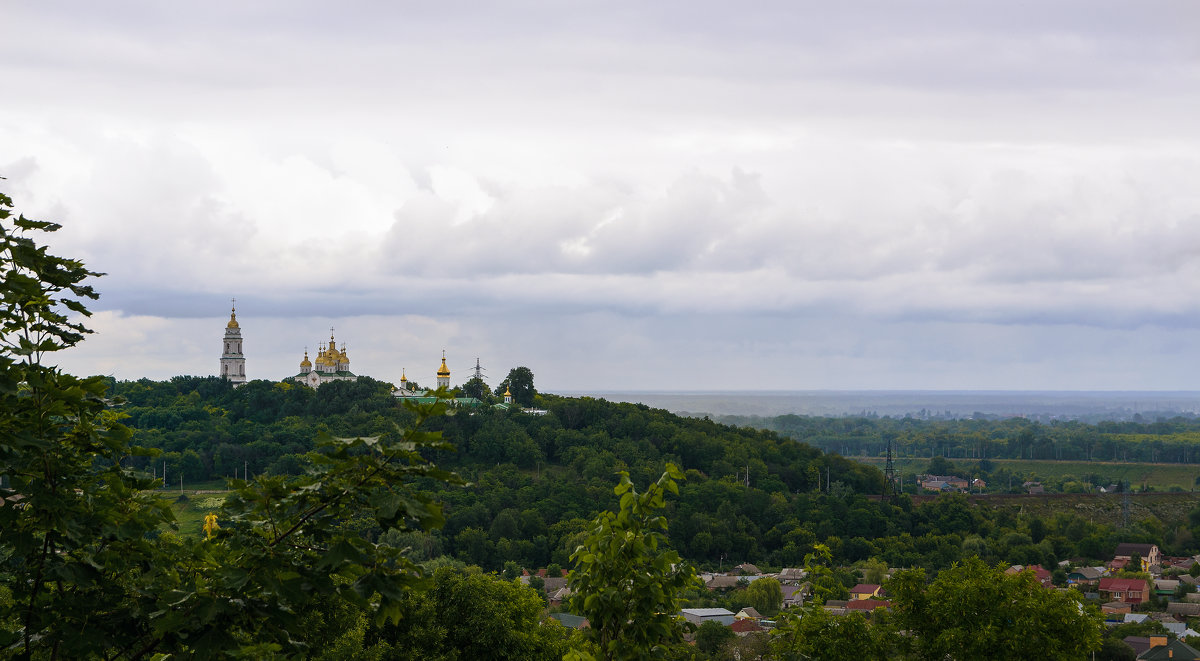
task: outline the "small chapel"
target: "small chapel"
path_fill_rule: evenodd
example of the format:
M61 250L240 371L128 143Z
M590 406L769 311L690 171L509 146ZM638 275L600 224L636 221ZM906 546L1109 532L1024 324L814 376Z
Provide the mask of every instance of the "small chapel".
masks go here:
M345 343L339 350L331 327L331 335L327 344L319 345L315 360L310 361L307 348L300 364L300 372L291 379L297 382L315 388L325 383L333 381L356 381L358 377L350 371L350 361L346 352Z

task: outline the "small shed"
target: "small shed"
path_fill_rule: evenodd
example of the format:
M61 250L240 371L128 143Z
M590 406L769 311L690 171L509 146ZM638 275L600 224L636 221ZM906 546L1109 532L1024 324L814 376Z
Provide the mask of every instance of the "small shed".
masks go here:
M709 621L715 621L727 626L731 625L735 619L735 614L724 608L691 608L680 611L686 620L698 626L703 623Z

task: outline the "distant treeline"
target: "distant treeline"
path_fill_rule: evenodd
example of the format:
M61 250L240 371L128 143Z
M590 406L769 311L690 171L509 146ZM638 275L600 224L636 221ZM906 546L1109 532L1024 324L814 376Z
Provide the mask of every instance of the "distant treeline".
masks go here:
M742 416L722 416L717 419L727 424L770 430L825 450L843 455L884 456L889 438L898 457L942 457L966 459L1010 459L1200 463L1200 419L1181 416L1153 421L1105 421L1092 424L1075 421L1035 422L1020 418L993 420L924 420L915 418L861 417L826 418L797 415L782 415L774 417Z
M545 415L483 407L434 419L432 429L441 430L456 451L439 451L429 458L465 477L472 485L453 489L427 485L445 505L446 525L434 534L411 534L388 542L412 548L420 560L447 555L485 568L567 566L569 554L598 510L613 508L614 471L626 470L638 486L648 484L671 461L687 472L679 496L668 499L671 543L688 559L712 569L748 561L767 566L799 566L818 543L830 546L836 562L849 563L874 558L893 566L940 568L973 554L995 561L1048 565L1067 558L1105 559L1118 541L1153 541L1178 554L1200 551L1200 519L1166 529L1156 519L1119 531L1067 514L1044 520L1007 508L976 507L951 495L917 506L904 496L889 502L865 497L884 489L880 470L818 449L811 444L853 438L877 448L883 431L920 438L941 424L790 417L807 430L804 444L775 432L680 416L642 405L539 394L536 403ZM112 382L112 395L120 396L137 444L162 449L158 458L130 457L127 463L161 472L164 462L171 485L181 473L186 483L242 475L303 472L313 440L321 430L336 436L391 435L414 419L391 395L389 385L369 378L326 384L315 390L296 384L255 381L235 390L219 378L179 377L166 381ZM372 538L380 533L365 526L361 534ZM990 423L1005 431L1016 422Z

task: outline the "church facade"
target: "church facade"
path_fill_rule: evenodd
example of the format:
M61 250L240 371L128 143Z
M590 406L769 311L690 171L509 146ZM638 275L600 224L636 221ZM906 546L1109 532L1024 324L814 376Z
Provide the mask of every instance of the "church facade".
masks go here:
M356 381L358 377L350 371L350 361L346 352L345 343L339 351L332 329L328 344L322 344L318 346L318 351L314 362L310 360L306 349L300 365L300 372L291 378L295 381L315 388L325 383L333 381Z
M245 362L242 346L242 338L240 328L236 318L236 308L235 303L231 310L231 317L227 324L223 340L223 350L219 365L219 373L221 377L232 382L235 388L246 383Z

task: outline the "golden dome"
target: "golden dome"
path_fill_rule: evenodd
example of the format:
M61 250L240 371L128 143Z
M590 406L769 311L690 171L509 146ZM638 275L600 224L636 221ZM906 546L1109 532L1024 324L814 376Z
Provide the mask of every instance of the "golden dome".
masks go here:
M344 345L343 348L340 352L339 357L340 361L344 363L348 363L349 361Z
M441 365L437 373L437 377L450 377L450 371L446 363L445 357L443 354Z
M510 388L506 387L506 392L504 393L504 397L512 397L512 395L510 391Z
M407 383L407 379L403 369L402 367L402 372L401 383Z
M236 319L236 308L231 309L231 318L227 324L227 328L239 328L239 325Z
M306 350L305 349L304 357L300 365L303 368L307 368L311 367L312 363L310 361Z

